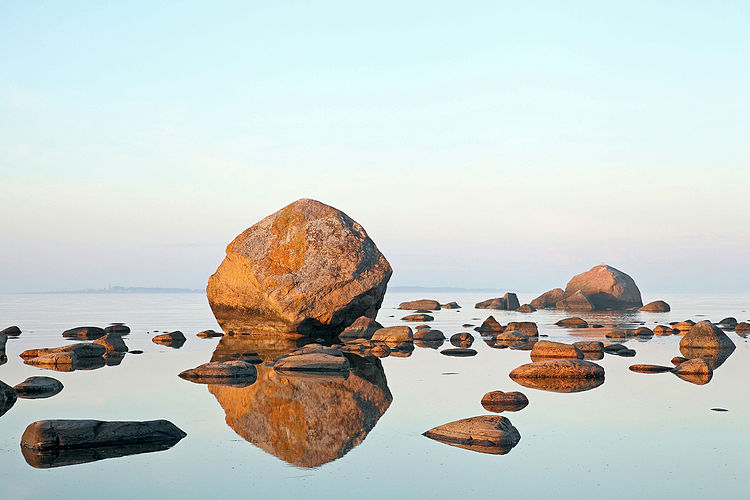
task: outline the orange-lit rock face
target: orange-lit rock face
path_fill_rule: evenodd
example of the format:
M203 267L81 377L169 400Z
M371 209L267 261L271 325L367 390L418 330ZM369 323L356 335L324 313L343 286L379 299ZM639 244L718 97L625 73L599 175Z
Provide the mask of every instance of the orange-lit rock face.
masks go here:
M207 295L214 314L224 330L239 333L251 333L262 330L297 335L329 331L337 333L361 316L374 318L381 304L392 270L388 262L360 225L341 211L314 200L301 199L265 218L242 233L227 247L226 257L208 283Z
M626 274L610 266L604 265L598 265L586 272L574 276L568 283L565 290L565 298L570 297L580 290L587 296L595 309L622 309L630 307L643 307L640 291L632 278Z
M210 385L209 390L225 410L227 424L244 439L267 452L293 465L300 467L316 467L340 458L357 445L361 443L390 405L392 399L382 367L378 358L349 355L353 370L345 377L279 373L269 366L258 365L258 380L253 385L243 388Z

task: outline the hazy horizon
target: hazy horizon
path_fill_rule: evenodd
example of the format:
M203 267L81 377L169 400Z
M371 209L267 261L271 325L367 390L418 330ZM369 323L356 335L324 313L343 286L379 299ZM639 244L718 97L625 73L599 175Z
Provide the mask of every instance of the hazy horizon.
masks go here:
M120 4L3 2L0 11L0 174L5 214L0 220L0 292L103 288L108 283L134 287L202 288L223 258L226 245L242 230L300 197L314 198L342 210L363 225L394 268L392 286L444 286L539 291L563 286L572 276L604 262L632 275L642 292L750 292L747 188L750 183L750 71L747 2L605 4L593 2L463 3L382 2L372 7L337 2L268 4L135 2Z

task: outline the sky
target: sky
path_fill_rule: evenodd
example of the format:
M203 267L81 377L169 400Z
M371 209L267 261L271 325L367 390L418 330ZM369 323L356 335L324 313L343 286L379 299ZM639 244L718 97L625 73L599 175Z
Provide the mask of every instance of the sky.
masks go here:
M632 275L643 292L750 292L750 63L750 4L744 1L327 2L34 2L5 0L0 7L0 293L128 286L203 288L223 258L226 245L242 230L300 197L314 198L340 209L362 224L393 266L392 285L448 286L541 292L565 284L570 277L604 261Z

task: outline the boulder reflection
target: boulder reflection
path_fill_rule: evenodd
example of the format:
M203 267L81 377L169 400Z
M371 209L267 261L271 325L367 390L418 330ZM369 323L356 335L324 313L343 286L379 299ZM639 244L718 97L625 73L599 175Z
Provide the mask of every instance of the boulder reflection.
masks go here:
M34 468L43 469L82 464L106 459L123 457L131 455L163 451L168 449L175 445L180 439L172 441L153 443L148 443L80 449L63 449L47 451L38 451L21 446L21 451L27 463Z
M586 391L597 388L603 384L605 380L604 378L595 379L589 378L514 378L514 382L526 387L550 392L565 393L573 393Z
M373 356L366 357L345 353L351 365L350 372L338 375L279 372L267 364L257 365L257 382L244 388L215 385L208 385L209 390L225 411L227 424L246 441L297 467L316 467L340 458L357 445L361 443L390 405L392 398L380 360ZM224 336L211 359L217 360L231 356L233 352L254 352L264 360L273 359L287 352L300 341L287 339L264 340L239 336L229 337Z

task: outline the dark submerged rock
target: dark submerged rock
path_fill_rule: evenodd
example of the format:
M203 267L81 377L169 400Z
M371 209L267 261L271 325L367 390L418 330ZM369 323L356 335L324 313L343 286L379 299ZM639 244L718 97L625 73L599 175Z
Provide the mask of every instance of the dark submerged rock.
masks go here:
M657 365L647 364L634 364L629 367L630 371L641 373L662 373L672 371L674 367L669 367Z
M106 333L113 333L122 335L129 334L131 330L128 326L121 323L114 323L109 326L105 327L104 329Z
M468 348L448 348L440 351L440 353L447 356L456 357L469 357L474 356L478 353L476 350Z

